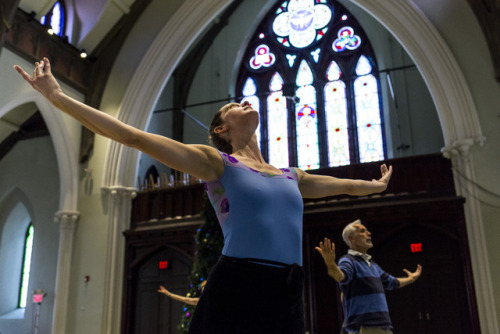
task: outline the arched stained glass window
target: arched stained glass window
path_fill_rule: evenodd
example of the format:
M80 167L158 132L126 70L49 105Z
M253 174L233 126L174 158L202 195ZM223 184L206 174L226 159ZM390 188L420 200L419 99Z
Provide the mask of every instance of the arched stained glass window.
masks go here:
M33 242L34 236L34 228L31 223L27 230L25 239L24 252L23 263L21 277L21 282L18 307L21 308L25 308L27 300L28 292L28 286L29 282L30 272L32 253Z
M257 90L255 82L252 78L248 78L245 83L242 93L243 93L243 98L241 102L248 101L251 107L255 110L260 113L260 104L259 99L256 94L257 94ZM259 125L256 130L257 139L259 144L260 144L260 122Z
M267 98L268 133L269 157L269 163L279 168L286 167L288 166L288 133L286 125L288 122L288 113L286 99L283 95L282 86L283 88L283 78L276 72L272 77L269 86L270 93Z
M356 73L360 76L354 80L354 87L356 106L357 129L359 148L360 162L365 162L378 161L384 158L384 152L383 148L381 122L379 97L378 90L378 84L376 78L371 74L372 68L367 58L363 54L359 59L356 68Z
M41 24L44 25L49 26L53 33L59 36L64 36L65 32L65 12L64 5L62 1L57 1L51 9L46 15L41 18Z
M329 81L325 86L324 90L325 102L325 110L327 129L329 166L333 166L346 165L350 163L348 133L348 112L346 94L346 85L341 79L342 74L340 69L336 62L332 61L329 66L327 72L327 78Z
M299 99L295 106L296 114L297 153L298 157L298 167L305 169L315 169L319 168L319 156L317 116L316 90L312 85L314 81L311 69L305 60L302 60L298 70L296 84L297 84L296 95Z
M261 149L264 157L269 163L278 167L297 166L306 170L380 160L385 159L386 155L384 126L381 107L379 82L376 62L372 48L366 35L354 16L335 0L281 0L272 7L257 29L247 48L237 81L236 95L242 95L244 100L253 99L261 115L261 126L259 130Z

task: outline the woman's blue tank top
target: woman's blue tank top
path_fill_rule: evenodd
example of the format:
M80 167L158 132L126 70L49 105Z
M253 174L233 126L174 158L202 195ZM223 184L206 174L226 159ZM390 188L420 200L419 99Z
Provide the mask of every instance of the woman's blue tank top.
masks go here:
M281 169L282 174L274 174L262 173L247 166L228 154L219 152L224 162L224 171L221 177L217 180L205 183L207 193L215 210L224 235L224 245L222 254L239 258L251 258L276 261L288 264L296 263L302 266L303 202L298 186L298 178L295 168Z

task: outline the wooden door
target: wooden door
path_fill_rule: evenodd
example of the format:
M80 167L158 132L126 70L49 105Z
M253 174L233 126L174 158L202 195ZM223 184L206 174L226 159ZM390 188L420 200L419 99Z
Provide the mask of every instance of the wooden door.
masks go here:
M170 291L176 294L185 295L188 290L188 277L191 271L191 260L177 251L167 248L148 256L134 271L136 275L136 279L134 295L134 302L132 306L133 324L132 326L134 334L174 334L178 333L177 327L181 322L181 318L183 310L183 303L173 300L158 292L160 285L164 286Z
M383 243L371 252L375 255L375 260L389 273L397 277L405 277L403 268L414 271L418 263L423 266L422 276L415 284L392 291L386 293L395 333L422 334L444 333L465 334L474 333L468 300L463 264L468 262L461 256L460 241L453 232L440 226L416 223L408 225L394 233L389 232L390 237L384 238Z
M423 266L423 275L415 284L386 293L395 334L433 334L437 333L480 334L477 312L463 210L463 202L459 197L403 203L380 203L379 207L349 208L342 210L336 208L319 210L305 215L304 245L304 266L306 274L306 323L311 334L340 333L343 318L339 295L338 284L328 276L322 258L313 248L325 237L329 237L336 245L337 258L347 253L347 247L341 237L344 226L359 217L372 233L374 246L369 252L375 261L387 272L397 277L406 277L403 268L414 271L418 263Z

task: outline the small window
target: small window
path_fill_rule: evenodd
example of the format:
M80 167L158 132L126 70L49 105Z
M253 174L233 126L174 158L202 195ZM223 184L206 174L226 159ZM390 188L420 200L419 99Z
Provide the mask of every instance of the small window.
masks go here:
M41 24L49 27L53 34L60 36L64 36L65 32L65 11L64 6L62 1L57 1L51 9L46 15L41 18Z
M32 251L34 235L34 228L31 223L27 230L25 238L24 247L23 265L22 268L20 289L19 298L19 302L18 304L19 308L25 308L27 300L28 292L28 287L30 275L31 260L32 256Z

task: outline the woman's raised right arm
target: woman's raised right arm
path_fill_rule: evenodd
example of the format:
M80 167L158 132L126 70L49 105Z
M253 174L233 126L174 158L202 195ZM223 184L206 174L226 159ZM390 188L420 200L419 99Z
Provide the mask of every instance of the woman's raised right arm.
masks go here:
M52 74L49 60L45 57L42 61L35 63L35 68L31 77L19 66L13 66L33 88L38 91L56 107L74 118L90 130L98 134L139 150L149 155L157 160L174 169L185 172L206 181L216 179L223 173L223 163L217 151L212 147L205 145L187 145L163 136L153 134L134 128L103 112L82 103L64 94L59 84Z

